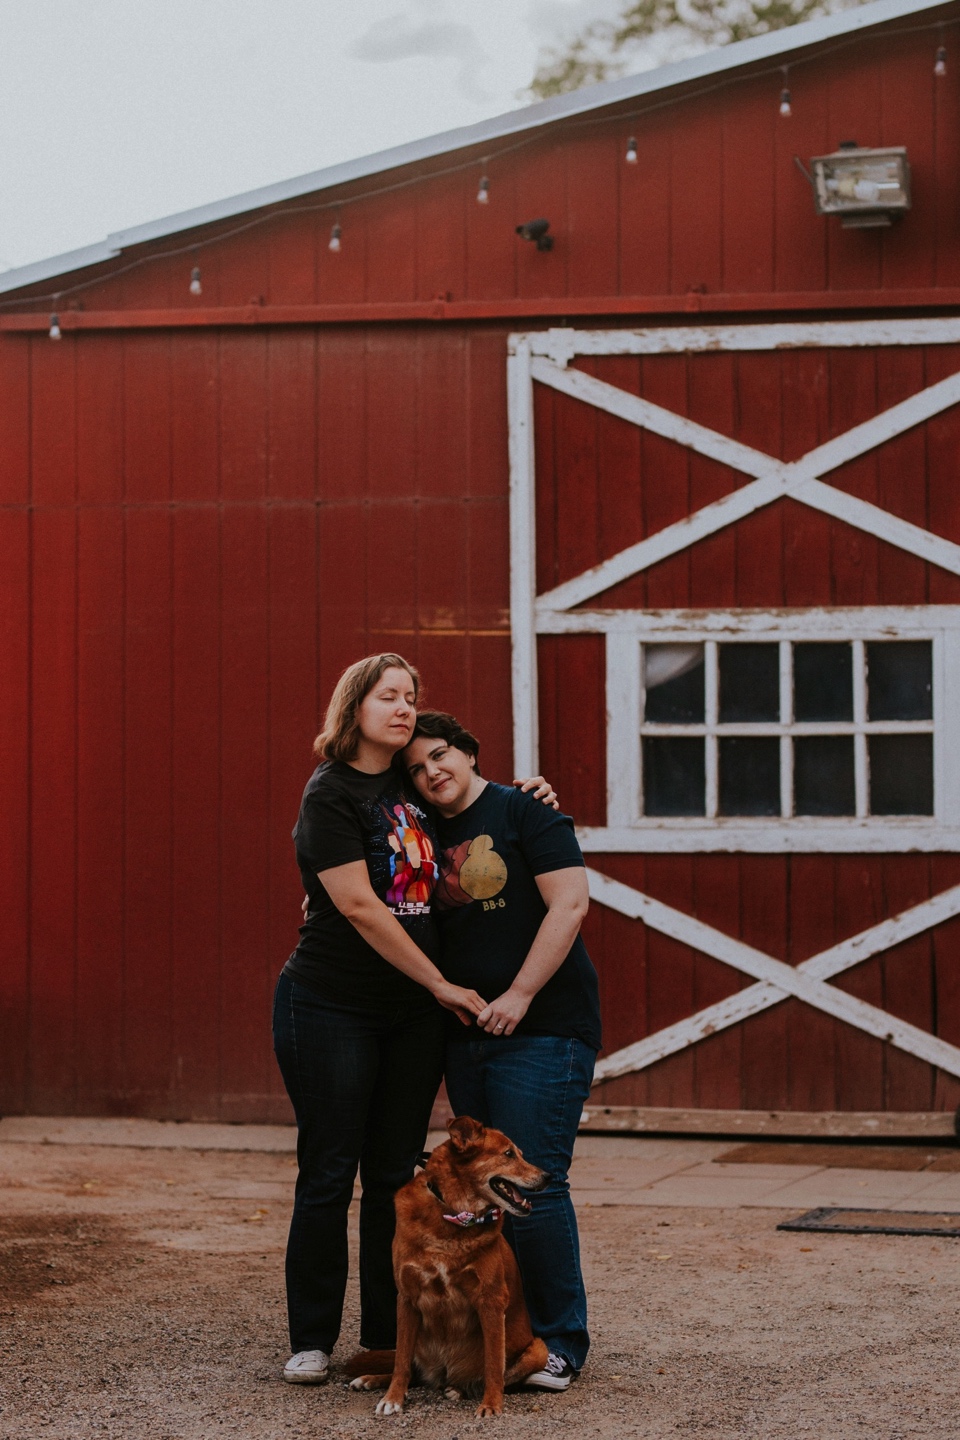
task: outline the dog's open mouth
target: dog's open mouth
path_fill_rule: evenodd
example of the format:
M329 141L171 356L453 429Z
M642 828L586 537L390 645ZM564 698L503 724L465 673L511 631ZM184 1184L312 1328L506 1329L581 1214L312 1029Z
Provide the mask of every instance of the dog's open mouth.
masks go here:
M510 1208L523 1214L529 1213L532 1209L532 1204L515 1185L502 1176L496 1175L490 1181L490 1187Z

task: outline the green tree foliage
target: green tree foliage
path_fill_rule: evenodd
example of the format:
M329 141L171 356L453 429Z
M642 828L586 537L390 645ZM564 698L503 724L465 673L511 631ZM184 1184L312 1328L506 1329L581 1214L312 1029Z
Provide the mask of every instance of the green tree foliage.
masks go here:
M530 98L543 99L619 76L629 69L631 54L653 39L669 41L683 53L692 53L757 36L856 5L865 0L642 0L626 6L616 20L595 22L563 48L544 52L529 90Z

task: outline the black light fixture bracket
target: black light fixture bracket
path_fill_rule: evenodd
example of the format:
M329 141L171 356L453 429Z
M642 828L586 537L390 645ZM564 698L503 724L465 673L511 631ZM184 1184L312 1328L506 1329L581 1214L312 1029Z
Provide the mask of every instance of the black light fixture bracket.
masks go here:
M548 234L550 223L548 219L540 218L516 226L516 233L523 239L535 243L538 251L549 251L553 249L554 237Z

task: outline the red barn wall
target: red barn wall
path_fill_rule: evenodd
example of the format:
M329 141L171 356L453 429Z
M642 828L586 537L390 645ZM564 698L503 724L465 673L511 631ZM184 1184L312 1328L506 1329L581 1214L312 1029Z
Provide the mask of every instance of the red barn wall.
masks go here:
M4 527L4 578L19 610L4 612L4 804L10 850L0 866L10 945L3 994L4 1107L248 1118L274 1114L281 1090L268 1044L271 986L296 940L299 896L290 835L326 696L344 665L371 650L397 649L423 668L430 700L453 707L483 736L487 773L510 779L507 511L502 376L506 331L351 329L191 335L136 333L4 341L4 360L30 401L19 408L17 433L5 428L11 503Z
M273 1119L288 1114L268 1043L271 986L294 941L299 897L289 835L324 699L344 663L369 650L397 648L423 667L430 701L453 708L483 736L486 774L510 778L505 355L509 331L590 314L627 325L699 309L786 312L960 304L960 66L934 80L932 11L916 33L880 32L839 50L795 57L792 119L777 116L781 72L725 77L712 93L633 102L484 147L492 158L464 152L142 247L90 274L57 280L65 340L47 340L44 285L0 311L0 674L0 811L5 817L0 879L6 943L0 997L2 1109ZM956 879L954 858L707 857L604 860L604 867L752 942L794 959ZM793 604L953 599L956 582L824 521L770 511L649 574L643 604ZM773 1067L767 1057L793 1033L792 1002L750 1022L759 1038L741 1052L741 1030L605 1087L606 1098L661 1103L928 1109L948 1102L928 1070L820 1019L829 1065ZM783 404L782 453L807 446L810 426L844 427L954 357L906 352L864 361L794 354L773 383L760 357L703 357L689 413L760 445L752 426L794 389L809 405ZM609 1049L684 1014L738 982L722 967L597 908L589 934L603 977ZM668 521L645 489L635 513L597 489L598 446L613 464L640 466L648 441L553 397L540 397L571 494L542 524L561 580L595 547ZM544 764L578 819L594 819L603 784L599 645L587 636L560 654L543 642ZM792 156L827 152L841 139L908 146L914 170L914 211L888 232L849 232L818 218ZM911 489L896 461L850 466L849 486L953 538L955 499L934 454L957 437L926 427L927 489ZM923 1025L936 1001L960 1028L960 995L945 1005L947 928L925 941L924 985L911 984L899 951L845 981ZM676 399L694 361L602 361L596 373ZM682 509L731 483L703 461L685 459ZM544 214L558 240L550 255L517 240L513 225ZM326 248L334 217L344 228L340 255ZM203 296L186 293L192 265L202 266ZM627 135L638 137L639 165L623 163ZM490 205L474 202L482 171L490 176ZM828 876L829 906L808 904Z

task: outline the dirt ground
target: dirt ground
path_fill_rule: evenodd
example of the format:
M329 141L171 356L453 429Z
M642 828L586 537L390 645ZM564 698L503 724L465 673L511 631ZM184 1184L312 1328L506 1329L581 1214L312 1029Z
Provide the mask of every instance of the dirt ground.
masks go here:
M581 1378L564 1394L514 1393L501 1420L478 1422L471 1406L414 1390L402 1418L377 1420L370 1396L349 1391L334 1376L326 1387L294 1387L279 1378L287 1354L281 1261L294 1172L289 1155L19 1144L0 1144L0 1436L196 1440L232 1435L259 1439L388 1436L391 1429L439 1440L490 1432L513 1437L763 1437L892 1440L960 1435L958 1380L958 1292L960 1241L911 1237L854 1237L776 1232L780 1211L587 1206L580 1213L595 1348ZM336 1362L352 1352L356 1336L356 1292L352 1287Z

